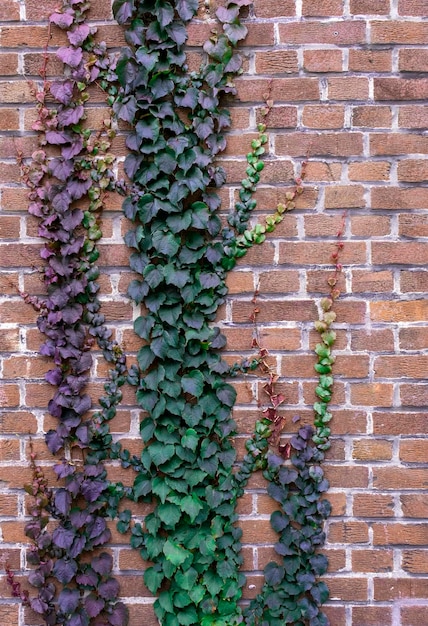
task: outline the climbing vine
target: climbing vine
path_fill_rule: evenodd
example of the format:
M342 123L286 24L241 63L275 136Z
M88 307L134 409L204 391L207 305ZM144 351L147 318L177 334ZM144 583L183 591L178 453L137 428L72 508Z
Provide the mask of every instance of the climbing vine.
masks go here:
M237 396L227 377L259 367L267 369L263 347L252 361L229 367L220 356L226 339L212 323L227 294L226 275L254 244L262 244L303 191L300 179L264 224L250 224L267 141L266 124L258 124L258 137L252 141L237 201L224 224L219 216L220 198L216 191L226 180L215 158L224 149L231 116L222 101L235 93L233 78L241 72L241 59L235 48L248 32L240 17L252 0L229 0L217 10L218 27L203 47L205 59L198 71L188 71L186 54L187 26L198 10L198 0L114 0L113 9L116 20L125 26L126 45L117 61L94 38L95 30L86 24L87 1L64 0L62 9L52 15L49 21L65 31L69 42L57 52L65 67L65 80L48 85L46 78L37 96L39 116L35 126L45 144L58 147L60 155L51 160L43 147L34 154L30 167L23 164L24 178L31 189L30 212L40 219L39 233L47 241L42 250L47 298L22 297L40 311L38 326L47 338L40 351L55 362L46 379L57 388L48 409L60 424L46 435L49 449L61 459L54 468L64 486L50 490L32 458L35 480L29 490L36 499L26 533L35 542L29 558L36 567L29 580L40 592L30 605L51 625L127 624L126 606L117 600L119 585L112 575L112 557L105 551L89 561L84 556L109 542L108 517L117 517L121 533L131 528L131 544L149 564L144 571L145 585L157 597L153 607L161 625L231 626L238 624L279 626L285 624L324 626L329 623L320 608L328 596L327 587L317 579L326 571L327 559L316 551L324 542L323 524L331 509L323 496L328 486L320 465L328 445L333 361L335 283L321 304L322 316L316 326L322 341L316 346L318 380L314 430L303 426L286 444L280 439L283 422L277 410L284 400L275 391L276 375L270 372L266 390L272 404L256 427L242 463L237 465L232 439L236 428L230 414ZM132 270L139 276L130 283L128 297L143 310L133 328L142 341L136 364L127 371L124 354L106 326L98 298L97 241L101 238L100 219L105 191L118 188L126 195L122 212L135 225L125 236ZM242 561L236 505L253 470L263 469L269 493L280 506L270 520L280 539L274 548L283 561L267 564L263 591L245 608L240 601L245 578L239 571ZM88 88L96 84L102 87L117 119L130 123L125 163L126 183L114 182L110 144L114 135L109 120L100 133L85 128ZM125 381L133 385L141 414L142 454L137 457L112 440L107 423L114 417ZM86 392L94 339L112 367L98 411L87 417L92 402ZM104 463L110 456L136 472L131 490L108 482ZM136 501L150 502L155 506L142 523L132 523L130 510L117 511L124 496ZM46 105L47 94L55 98L55 109ZM56 602L54 579L62 586ZM52 532L48 525L50 516L58 522ZM77 207L85 198L89 205L85 211Z

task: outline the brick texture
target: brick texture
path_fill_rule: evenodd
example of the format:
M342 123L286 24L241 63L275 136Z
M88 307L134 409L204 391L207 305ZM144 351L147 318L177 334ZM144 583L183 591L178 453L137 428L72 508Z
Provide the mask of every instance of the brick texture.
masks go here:
M243 74L238 80L227 152L220 159L229 177L221 194L225 211L245 173L245 156L262 118L267 92L274 103L267 119L270 149L257 193L259 217L273 211L307 160L305 190L294 209L263 246L254 248L228 277L229 297L216 318L228 340L226 357L231 363L251 353L253 294L259 288L259 336L280 376L278 387L287 399L283 408L287 435L296 429L291 419L298 414L302 423L312 423L315 381L313 347L317 339L312 326L331 271L330 255L344 214L341 297L337 304L336 382L333 400L332 445L325 463L334 513L326 525L330 599L325 610L334 626L428 626L428 505L427 500L428 406L428 244L428 138L425 133L428 122L428 0L256 0L251 8ZM56 481L42 435L56 424L46 411L52 388L42 379L50 363L36 354L41 340L34 311L20 300L19 289L43 295L37 268L41 265L36 221L27 214L27 195L16 160L18 150L27 158L38 142L30 128L35 118L31 81L39 77L49 14L58 7L58 0L0 0L0 568L6 558L20 580L25 578L24 485L31 478L28 464L29 436L52 484ZM128 269L129 253L122 238L127 226L120 213L121 198L109 195L100 258L103 310L132 361L140 343L132 331L132 308L124 295L132 277ZM243 597L248 601L263 584L259 570L274 557L275 536L268 522L275 505L266 494L263 476L254 475L238 508L243 534L244 570L249 574ZM156 626L150 597L138 573L146 566L112 526L121 591L130 609L130 626ZM244 444L266 400L262 376L236 380L238 399L234 414L240 435L235 439L239 458L243 458ZM110 426L135 453L140 450L133 390L125 389L123 405ZM0 626L39 624L37 617L14 601L0 569ZM111 0L92 0L91 19L100 24L98 37L114 48L122 44L124 32L111 19ZM213 24L202 10L190 27L189 65L195 69L201 61L201 44L211 35ZM62 73L54 49L65 42L65 34L54 27L49 48L48 77ZM87 125L96 129L105 115L100 91L92 90ZM107 365L98 353L89 392L95 399L101 394ZM119 158L124 155L124 134L120 132L112 147ZM130 474L118 468L110 468L111 476L127 483ZM141 517L149 510L140 504L132 510Z

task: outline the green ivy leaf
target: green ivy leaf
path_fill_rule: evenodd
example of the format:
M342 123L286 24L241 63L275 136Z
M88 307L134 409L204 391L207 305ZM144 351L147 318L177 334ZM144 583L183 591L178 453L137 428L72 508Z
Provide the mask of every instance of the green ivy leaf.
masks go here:
M180 507L174 504L169 502L161 503L157 508L157 513L159 517L166 527L173 528L176 526L181 517L181 512Z
M200 512L204 508L202 503L200 499L196 495L192 494L187 496L182 499L180 507L182 511L188 514L192 523L193 523Z
M191 557L191 553L180 545L174 542L169 538L168 538L164 545L163 552L167 560L177 567L181 565L190 557Z
M186 374L182 377L181 382L182 388L185 393L188 393L198 398L202 395L204 387L204 377L202 373L198 370L193 370Z
M156 594L161 585L163 581L164 576L160 569L159 565L156 565L145 570L143 577L144 578L144 582L147 587L151 593Z

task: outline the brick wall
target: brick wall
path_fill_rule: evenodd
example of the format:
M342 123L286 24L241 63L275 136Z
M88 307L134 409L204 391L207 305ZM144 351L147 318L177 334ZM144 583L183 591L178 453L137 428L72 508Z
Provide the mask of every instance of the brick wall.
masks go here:
M229 278L229 299L218 320L227 336L230 360L251 353L251 301L255 287L259 288L260 337L281 377L279 387L287 397L285 412L292 432L291 417L299 413L303 422L310 421L314 392L313 321L317 316L317 301L325 292L333 243L345 209L342 296L338 303L333 432L333 444L326 463L333 513L328 524L329 587L332 595L327 610L333 626L421 626L428 624L428 559L427 438L428 310L427 291L428 181L428 106L424 104L428 96L428 5L426 0L255 0L244 50L246 72L237 82L238 100L233 103L233 125L227 150L219 159L228 172L228 183L222 194L226 209L246 168L245 157L270 86L274 107L268 119L270 147L258 194L260 215L271 212L308 157L305 190L296 207L264 245L252 250ZM55 423L45 410L52 390L42 377L51 364L36 354L41 339L35 327L36 313L20 299L17 289L40 294L37 224L26 212L26 196L14 155L19 151L28 156L38 142L30 129L35 113L29 81L37 79L47 35L46 17L58 4L57 0L0 0L0 267L0 376L0 557L25 577L25 483L30 481L29 435L53 485L52 459L45 448L43 433ZM124 295L128 280L127 251L121 240L126 227L120 213L120 200L112 195L103 222L101 287L104 313L130 356L138 347L130 322L137 313ZM256 475L240 505L247 582L245 598L253 596L260 585L260 570L273 556L274 535L268 523L272 506L261 477ZM125 599L130 602L131 626L156 624L141 575L142 561L113 530L115 564ZM238 398L235 415L240 430L236 442L239 455L264 402L261 379L250 377L237 380ZM136 451L140 448L138 416L130 388L111 428ZM21 626L39 622L12 599L3 575L0 579L0 626ZM100 38L117 47L123 40L122 30L111 21L110 0L94 0L92 17L99 26ZM210 33L209 11L203 10L190 29L191 63L198 63L198 47ZM97 356L90 390L95 400L101 394L105 363ZM90 121L95 127L103 115L103 95L92 93ZM130 482L130 474L112 466L111 477ZM113 144L119 158L124 152L123 134ZM54 31L50 51L62 43L63 35ZM56 75L61 69L53 57L48 70ZM142 504L134 512L144 514Z

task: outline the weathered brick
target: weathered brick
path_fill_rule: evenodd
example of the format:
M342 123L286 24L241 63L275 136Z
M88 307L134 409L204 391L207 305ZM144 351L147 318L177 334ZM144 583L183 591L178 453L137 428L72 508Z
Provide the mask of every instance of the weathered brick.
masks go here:
M353 108L352 115L352 120L353 126L358 127L380 128L385 127L390 127L392 122L392 112L390 107L382 106L357 106Z
M388 495L382 495L375 493L356 493L353 498L353 515L357 517L367 518L390 518L394 516L394 500L392 496Z
M309 105L304 107L302 120L303 125L309 128L329 129L342 128L344 124L344 106L336 106L324 105L320 106L316 105Z
M390 50L378 50L353 48L349 50L349 69L354 72L391 72L392 68L392 54ZM374 6L371 0L369 0L371 5Z
M342 15L343 11L343 4L341 0L303 0L302 9L302 14L307 17L313 17L324 16L329 17Z
M345 101L350 100L354 101L363 100L367 100L369 93L369 85L367 77L335 77L328 79L328 100L334 100Z
M351 21L314 22L299 22L279 24L280 41L285 44L325 44L342 45L363 44L366 40L366 33L365 22L361 21Z
M414 22L395 20L389 20L387 21L374 21L371 25L371 40L372 44L425 44L428 31L428 24L423 22Z
M324 73L329 72L341 72L343 67L343 54L341 50L321 49L314 50L310 49L311 50L304 50L304 60L303 67L308 72L320 72Z

